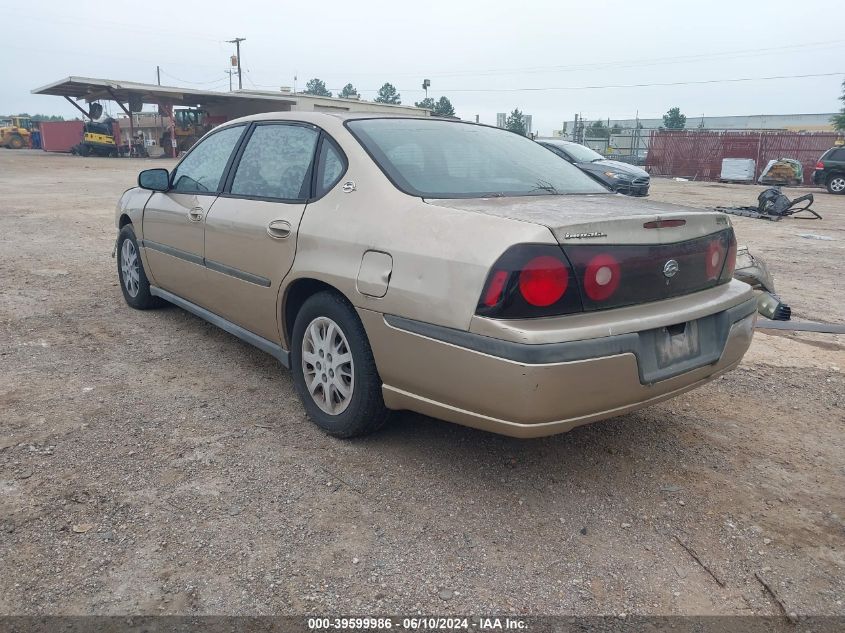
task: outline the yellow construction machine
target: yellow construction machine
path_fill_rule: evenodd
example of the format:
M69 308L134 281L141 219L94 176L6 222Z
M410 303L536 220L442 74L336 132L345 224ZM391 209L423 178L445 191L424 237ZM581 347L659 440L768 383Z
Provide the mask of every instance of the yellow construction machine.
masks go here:
M32 119L26 116L11 116L0 119L0 146L12 149L32 148L31 132L34 126Z
M176 147L179 153L189 150L195 142L214 126L209 121L208 111L192 108L174 110L173 114L175 126L174 130L177 143ZM166 148L171 146L170 131L166 130L161 139L161 146Z

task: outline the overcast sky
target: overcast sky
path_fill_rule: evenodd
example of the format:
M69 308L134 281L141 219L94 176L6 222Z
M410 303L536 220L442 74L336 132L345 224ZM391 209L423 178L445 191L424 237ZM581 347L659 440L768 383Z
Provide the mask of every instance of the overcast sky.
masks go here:
M243 37L244 88L277 89L320 76L334 92L350 81L369 100L386 80L396 85L407 105L423 98L422 79L431 79L430 97L449 96L460 117L495 124L495 114L518 108L534 117L534 129L547 136L578 112L589 118L657 118L673 105L689 116L836 112L845 70L845 32L842 28L842 0L796 2L792 0L673 2L492 2L488 0L360 1L315 0L293 3L276 0L123 2L37 0L4 8L3 80L0 84L0 113L27 111L74 116L75 110L60 97L30 95L30 90L70 75L156 83L156 64L162 67L162 84L228 90L229 38ZM604 86L702 81L837 72L836 76L665 86L598 88Z

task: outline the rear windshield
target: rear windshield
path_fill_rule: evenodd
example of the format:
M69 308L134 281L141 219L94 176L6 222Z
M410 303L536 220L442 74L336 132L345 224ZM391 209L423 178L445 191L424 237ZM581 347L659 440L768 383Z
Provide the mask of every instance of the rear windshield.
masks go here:
M462 198L586 193L608 193L606 189L576 168L532 140L505 130L472 124L444 121L412 119L362 119L347 122L348 127L397 187L408 194L429 198Z

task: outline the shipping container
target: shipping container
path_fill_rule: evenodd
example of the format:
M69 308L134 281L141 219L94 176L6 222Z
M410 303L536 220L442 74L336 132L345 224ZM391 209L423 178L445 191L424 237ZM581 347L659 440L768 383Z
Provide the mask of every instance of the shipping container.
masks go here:
M70 152L73 147L81 142L83 134L83 121L43 121L40 125L42 140L42 150L50 152Z

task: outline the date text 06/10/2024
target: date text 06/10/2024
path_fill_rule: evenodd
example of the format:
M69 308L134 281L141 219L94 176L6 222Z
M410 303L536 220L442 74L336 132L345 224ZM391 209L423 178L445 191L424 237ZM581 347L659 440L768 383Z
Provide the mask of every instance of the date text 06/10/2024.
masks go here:
M423 630L469 630L470 628L478 630L504 630L517 631L527 629L528 623L524 620L516 618L482 617L477 618L457 617L430 617L420 616L400 618L382 617L377 618L371 617L340 618L312 617L307 619L307 625L310 630L317 631L340 630L356 630L381 631L394 629L414 631Z

